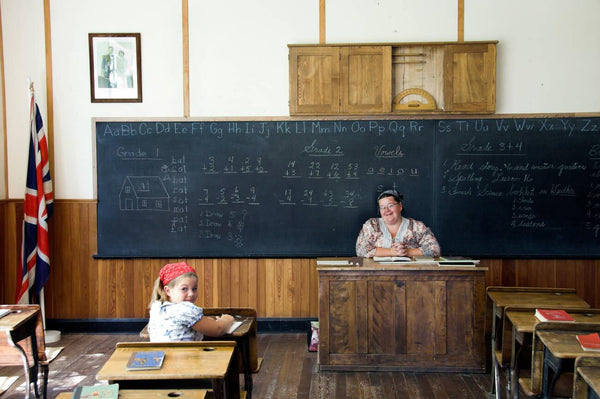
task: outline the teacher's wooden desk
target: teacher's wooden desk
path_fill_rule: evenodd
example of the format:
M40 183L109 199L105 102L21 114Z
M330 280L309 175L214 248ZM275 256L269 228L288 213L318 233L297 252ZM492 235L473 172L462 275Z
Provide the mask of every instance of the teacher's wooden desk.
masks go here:
M453 266L439 266L435 263L421 263L413 262L390 265L377 264L371 259L364 258L361 266L345 265L324 265L323 259L317 260L319 280L319 341L318 357L320 370L376 371L381 370L440 371L461 372L485 372L484 318L485 306L485 267Z
M504 312L506 307L519 307L542 308L546 307L567 309L572 308L589 308L589 304L576 295L576 290L569 288L548 288L526 287L499 287L489 286L487 290L488 305L487 309L491 310L492 326L491 348L492 366L492 379L490 392L500 399L500 369L508 365L510 357L510 330L505 331ZM513 389L509 385L507 390ZM510 383L510 377L506 380Z
M119 383L119 387L124 389L157 388L163 389L176 388L202 388L202 381L211 381L213 390L216 398L239 399L240 393L238 370L237 363L234 359L236 354L236 343L232 341L217 341L211 342L195 341L161 343L155 342L136 342L118 343L114 352L95 377L99 380L106 380L110 383ZM148 351L150 350L161 350L165 352L165 357L161 369L128 371L125 366L132 354L137 351Z
M39 305L0 305L0 309L7 309L12 312L0 318L0 365L23 365L26 381L26 399L30 394L30 384L33 383L36 397L39 397L38 386L38 371L41 367L43 376L41 397L46 398L46 392L48 373L48 365L46 361L43 324Z

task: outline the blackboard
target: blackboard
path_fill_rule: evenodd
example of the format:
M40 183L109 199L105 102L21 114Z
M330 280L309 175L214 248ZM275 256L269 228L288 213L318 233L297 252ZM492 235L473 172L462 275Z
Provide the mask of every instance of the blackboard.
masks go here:
M549 118L506 118L486 119L358 120L237 120L95 121L98 210L98 257L305 257L354 255L355 239L365 219L377 216L376 194L392 186L404 194L406 215L430 225L441 245L443 254L485 257L592 257L600 255L600 117Z

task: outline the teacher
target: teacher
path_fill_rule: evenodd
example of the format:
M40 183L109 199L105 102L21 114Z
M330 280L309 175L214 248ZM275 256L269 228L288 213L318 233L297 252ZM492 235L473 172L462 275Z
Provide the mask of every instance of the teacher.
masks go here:
M435 257L440 256L441 250L439 244L432 231L422 222L409 218L403 217L404 210L402 202L403 196L395 190L385 190L378 196L377 201L379 206L380 218L371 218L364 223L356 242L356 255L362 257L387 256L402 256L411 257L420 255Z

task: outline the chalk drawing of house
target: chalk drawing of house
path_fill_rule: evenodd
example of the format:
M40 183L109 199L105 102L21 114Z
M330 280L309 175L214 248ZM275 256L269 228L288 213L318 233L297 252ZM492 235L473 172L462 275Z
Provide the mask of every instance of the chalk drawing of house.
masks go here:
M155 211L169 211L169 195L162 181L156 176L127 176L124 181L119 196L119 205L121 211L138 211L142 210Z

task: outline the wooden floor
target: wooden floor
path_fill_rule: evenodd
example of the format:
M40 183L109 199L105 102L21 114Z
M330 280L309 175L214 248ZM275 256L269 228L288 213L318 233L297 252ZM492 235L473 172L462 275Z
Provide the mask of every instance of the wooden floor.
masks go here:
M293 333L283 334L258 334L258 355L264 359L260 372L254 375L253 399L272 398L326 399L333 398L368 398L453 399L469 398L476 399L486 398L490 382L490 374L387 372L318 372L317 353L307 351L306 335ZM48 398L55 398L60 392L71 391L78 385L93 385L98 383L94 377L112 352L117 342L142 340L136 335L119 334L115 335L95 334L63 334L61 341L48 346L63 346L64 350L50 365L50 374L48 390ZM22 367L0 367L0 376L18 375L19 379L2 395L0 399L24 399L25 386Z

